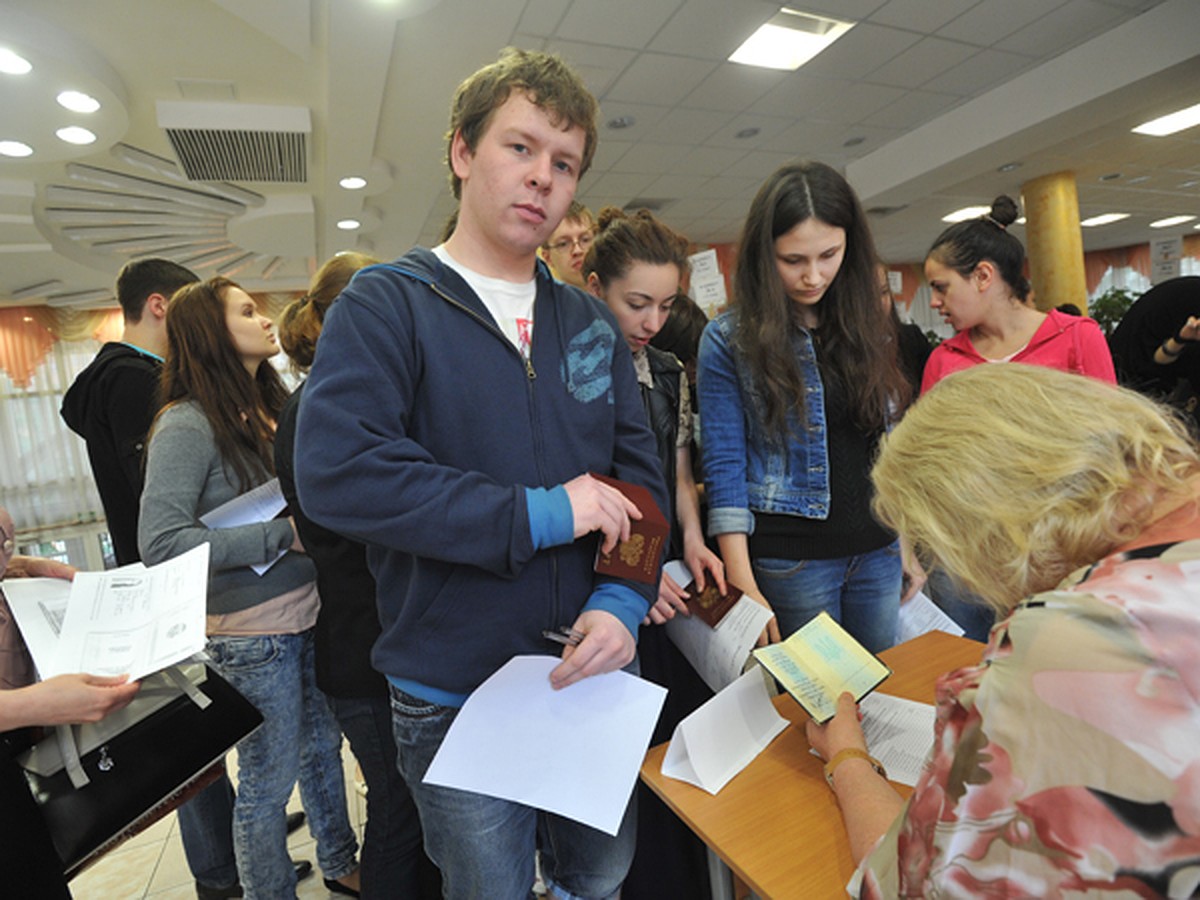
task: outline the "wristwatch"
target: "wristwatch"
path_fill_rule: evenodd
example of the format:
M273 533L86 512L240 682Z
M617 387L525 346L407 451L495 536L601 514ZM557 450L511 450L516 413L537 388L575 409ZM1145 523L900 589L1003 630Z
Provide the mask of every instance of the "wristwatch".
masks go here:
M830 788L834 788L833 774L836 768L847 759L856 758L865 759L880 776L887 780L886 771L881 763L864 750L857 748L845 748L834 755L824 766L824 776Z

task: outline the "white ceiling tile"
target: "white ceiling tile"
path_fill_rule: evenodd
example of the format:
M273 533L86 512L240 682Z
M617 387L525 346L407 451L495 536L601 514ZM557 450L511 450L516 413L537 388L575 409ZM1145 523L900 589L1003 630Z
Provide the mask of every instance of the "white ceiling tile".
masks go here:
M544 37L551 36L570 5L570 0L528 0L518 23L518 31Z
M637 57L637 52L633 50L568 41L550 40L545 42L545 51L559 54L583 79L589 90L599 99L603 99L621 75Z
M707 176L694 176L674 174L663 175L656 179L644 190L643 195L649 197L669 199L678 199L698 195L702 190L705 183L710 180Z
M936 92L957 94L966 97L974 97L1007 81L1037 64L1028 57L992 49L984 49L974 56L943 72L922 85L923 89Z
M780 4L774 0L742 0L734 4L726 0L687 0L654 38L647 48L656 51L721 60L727 59L748 36L779 11Z
M929 0L890 0L886 4L870 15L870 21L905 29L928 33L933 32L980 1L978 0L938 0L934 3Z
M641 53L629 66L607 93L606 98L636 102L666 105L677 104L694 91L699 84L713 72L717 64L709 60L702 60L656 53Z
M990 46L1040 18L1068 0L984 0L947 24L937 31L938 36L983 46ZM1025 53L1031 56L1038 54Z
M764 151L752 151L738 163L738 174L747 177L757 177L760 181L765 179L782 166L798 158L795 154Z
M685 106L734 112L745 110L786 78L785 72L731 63L722 63L681 103Z
M702 146L691 149L673 162L674 171L684 174L692 174L714 176L720 175L733 167L746 151L729 148Z
M704 196L719 199L725 199L753 195L760 185L763 179L756 177L748 177L744 174L739 166L736 170L722 177L713 179L704 186Z
M1090 0L1073 0L995 44L998 49L1032 54L1042 57L1055 56L1130 17L1130 12ZM1200 22L1200 6L1197 6L1197 21Z
M617 140L635 142L646 138L654 124L670 112L670 107L656 106L616 101L601 101L598 119L600 126L600 137L602 142L607 136ZM607 127L606 123L618 118L632 118L635 124L621 129L612 129Z
M846 21L862 21L884 5L884 0L802 0L796 7L806 12L818 14L836 18Z
M674 108L658 121L651 124L647 139L663 142L677 142L693 145L700 145L723 127L732 117L725 113L717 113L706 111Z
M895 86L913 88L921 86L937 75L958 65L979 52L979 47L935 37L926 37L870 74L869 78L873 82Z
M602 175L593 182L587 186L586 195L590 198L594 196L609 198L622 198L615 205L624 205L630 198L642 193L647 185L653 180L653 176L640 174L618 173L611 172ZM605 202L616 202L610 199Z
M632 146L610 170L614 172L658 175L665 171L671 171L677 159L685 153L689 152L690 148L682 148L678 143L666 144L643 141Z
M800 72L793 72L749 107L750 112L799 118L804 118L847 87L851 82L840 79L822 78Z
M962 98L955 96L922 91L910 91L895 103L865 119L864 124L909 131L937 116L949 111L963 102Z
M827 96L826 101L813 109L813 114L825 120L843 123L852 123L866 119L874 113L899 101L907 92L895 87L889 87L879 84L860 82L850 84Z
M607 136L602 128L597 148L592 165L592 172L600 172L610 170L631 147L635 146L634 142L621 140L617 138L608 136L616 132L609 131Z
M759 114L745 114L732 119L719 131L707 140L707 146L726 148L746 152L757 149L763 149L763 144L792 125L793 119L781 117L770 117ZM758 133L750 137L737 137L738 133L747 129L757 129Z
M857 25L805 65L802 69L808 74L827 77L856 79L863 77L916 43L920 38L920 34L868 23Z
M575 0L557 29L558 38L638 49L643 49L671 17L681 4L679 0L609 0L599 3L588 0Z

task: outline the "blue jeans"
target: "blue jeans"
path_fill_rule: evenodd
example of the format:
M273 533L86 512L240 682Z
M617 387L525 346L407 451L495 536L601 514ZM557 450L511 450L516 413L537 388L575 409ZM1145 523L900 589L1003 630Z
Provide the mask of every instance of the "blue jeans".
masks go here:
M929 571L925 590L927 594L939 608L964 629L964 636L982 642L987 641L990 630L996 621L995 613L983 600L957 584L952 579L945 571L935 568Z
M340 753L341 734L326 702L315 683L312 630L298 634L209 637L208 652L223 676L261 711L264 725L238 743L239 784L234 808L233 833L239 874L247 900L281 900L295 896L296 879L286 845L286 805L298 778L301 798L317 847L318 862L326 879L338 879L356 869L357 841L349 823Z
M407 785L399 773L390 704L386 696L365 698L326 698L361 768L367 787L367 817L361 855L360 895L365 900L399 897L412 899L440 896L440 891L431 888L430 881L436 882L436 871L424 854L421 827L417 810Z
M444 896L450 900L473 900L484 897L496 900L527 900L534 884L534 849L540 850L543 877L552 895L563 900L615 897L633 859L636 825L636 802L631 798L616 838L566 818L512 802L465 791L421 783L423 777L459 709L434 705L391 687L391 703L400 769L419 808L427 852L442 871ZM531 742L546 737L530 734Z
M222 888L234 885L238 877L232 831L234 796L232 785L227 775L222 776L177 809L177 816L181 840L190 870L195 880L204 887Z
M902 573L898 542L862 555L824 560L792 560L765 558L753 560L752 566L758 586L775 611L781 635L785 639L822 611L826 611L868 650L877 653L892 646L895 641Z

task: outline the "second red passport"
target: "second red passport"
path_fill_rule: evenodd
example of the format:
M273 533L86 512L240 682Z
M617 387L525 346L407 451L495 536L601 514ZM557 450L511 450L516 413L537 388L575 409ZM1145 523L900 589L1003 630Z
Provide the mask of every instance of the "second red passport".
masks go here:
M658 584L661 556L669 534L670 526L646 488L606 476L589 473L598 480L619 490L638 507L642 514L641 520L631 520L631 534L629 539L619 543L612 553L606 554L598 551L595 566L596 572L650 584Z

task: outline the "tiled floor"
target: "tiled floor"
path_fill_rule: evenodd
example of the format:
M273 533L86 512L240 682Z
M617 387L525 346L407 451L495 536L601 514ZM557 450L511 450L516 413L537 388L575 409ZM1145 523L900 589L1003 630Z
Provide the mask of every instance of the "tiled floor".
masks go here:
M147 897L156 900L193 900L196 896L192 877L187 867L174 812L149 829L113 851L69 884L75 900L140 900ZM289 846L293 859L308 859L314 863L314 873L298 885L298 897L302 900L325 900L333 896L325 888L316 860L314 841L306 825L289 837ZM342 754L346 783L349 816L361 842L362 826L365 819L365 800L355 787L355 760L344 743ZM288 808L289 812L301 809L298 791L294 791ZM228 762L231 777L236 781L236 753L231 753Z

